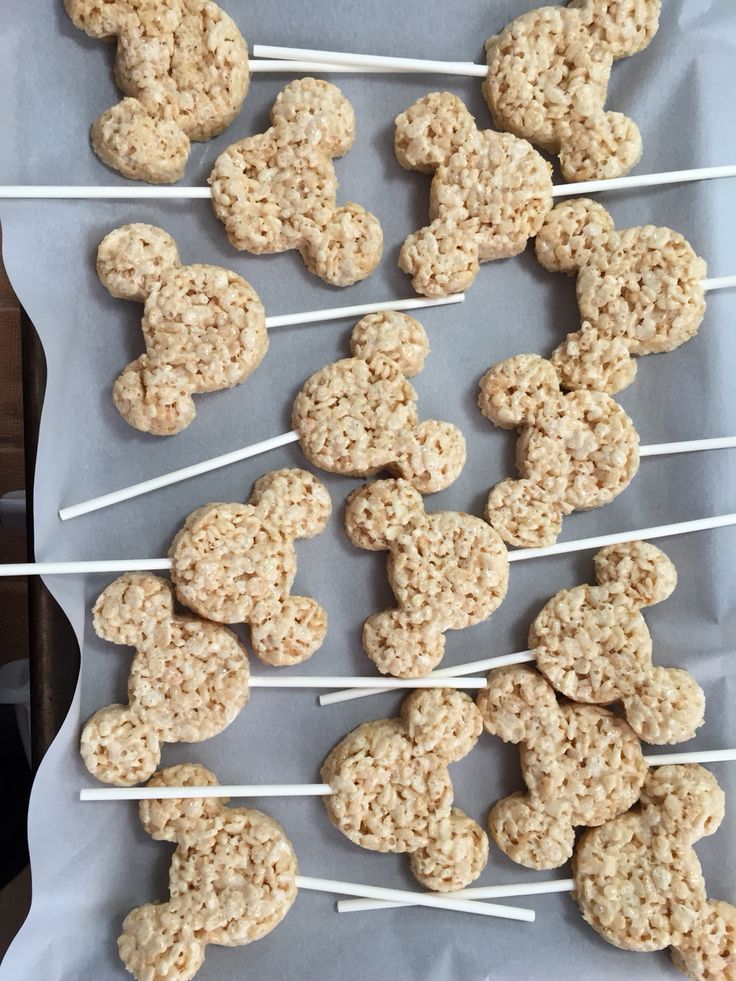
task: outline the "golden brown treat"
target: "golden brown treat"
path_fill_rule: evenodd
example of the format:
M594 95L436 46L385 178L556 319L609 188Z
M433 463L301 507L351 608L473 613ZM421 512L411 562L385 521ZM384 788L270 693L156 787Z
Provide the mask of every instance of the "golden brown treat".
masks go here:
M489 833L497 845L514 861L533 869L558 868L572 856L575 827L597 825L626 810L637 800L647 769L637 737L626 723L606 710L591 706L558 703L551 685L532 667L517 666L491 671L486 688L479 693L477 701L486 730L505 741L521 745L520 758L526 793L516 793L498 802L489 813Z
M225 268L203 264L182 265L174 240L163 229L143 224L129 224L110 232L99 246L97 258L98 277L113 296L144 302L142 328L147 352L126 367L113 386L113 402L125 420L134 428L157 436L172 435L187 427L197 415L192 395L226 389L243 382L261 362L268 348L265 313L259 297L247 281Z
M155 840L176 842L169 873L169 902L147 904L134 909L126 916L118 943L119 954L127 970L139 981L190 981L204 961L206 944L241 946L266 936L281 922L296 898L297 859L291 844L278 822L258 810L228 807L228 798L148 800L139 804L139 815L144 828ZM219 783L212 772L199 765L183 764L158 771L148 786L211 786Z
M323 799L330 821L355 844L375 851L411 854L411 871L425 888L441 891L460 890L476 879L486 865L488 850L487 838L479 825L453 806L453 790L447 765L465 756L475 744L482 728L479 712L469 696L452 689L429 689L412 693L402 702L401 717L362 724L342 740L329 754L320 770L322 778L335 792Z
M298 469L269 472L257 481L248 504L208 504L190 514L172 542L169 554L172 561L171 577L179 600L199 615L219 623L249 623L253 651L262 661L274 665L296 664L307 659L320 647L327 630L327 612L313 599L289 594L296 574L295 539L312 537L324 530L331 512L331 502L327 490L311 473Z
M91 0L64 0L67 12L76 26L93 38L116 39L115 81L126 97L104 113L92 124L92 147L101 159L126 177L156 183L170 183L182 178L190 150L190 140L206 141L222 132L238 115L249 86L249 66L246 42L229 16L211 0Z
M349 539L358 547L374 550L388 550L387 573L399 607L370 616L363 627L363 647L382 673L405 678L427 675L442 660L445 644L445 630L462 628L485 620L503 602L508 586L508 553L498 534L478 517L456 512L425 512L421 494L405 480L383 480L367 485L350 495L346 509L346 528Z
M401 249L399 267L411 276L415 290L427 296L442 296L462 291L472 284L482 262L514 256L525 249L528 239L536 234L552 205L551 166L525 141L489 130L479 131L474 119L460 99L450 93L433 93L419 100L396 118L395 151L402 168L434 174L430 194L430 225L409 236Z
M281 91L271 111L272 126L264 133L248 137L231 145L218 158L209 179L215 213L224 224L229 239L236 249L260 255L298 249L309 271L334 286L348 286L369 276L380 262L384 237L378 219L353 202L339 207L336 202L338 183L332 160L346 153L354 143L355 123L353 108L337 87L320 79L304 78L293 81Z
M672 351L697 333L706 309L703 281L708 269L682 235L670 229L648 225L616 231L611 216L601 205L588 199L578 199L557 205L546 218L534 244L538 260L548 271L574 274L582 328L570 334L551 356L564 388L572 390L584 388L613 393L627 387L636 375L635 356Z
M431 420L420 423L416 407L417 395L406 377L420 372L430 347L422 325L405 314L391 311L366 316L354 327L351 340L352 357L329 365L312 375L305 383L294 404L291 424L299 433L302 450L310 462L324 470L350 476L371 476L383 470L406 479L422 493L432 493L448 487L458 476L465 462L465 441L461 432L452 424Z
M567 7L544 6L522 15L486 42L488 73L482 89L496 126L558 155L565 179L579 181L618 177L628 172L641 158L641 137L635 123L620 113L604 111L612 61L641 51L649 44L658 27L660 0L570 0Z
M522 479L507 478L495 486L489 495L486 511L487 519L507 543L524 547L539 547L554 543L560 533L563 517L575 511L604 506L626 488L636 473L639 465L639 437L630 418L612 398L605 393L582 391L562 394L554 365L537 355L518 355L494 366L481 378L478 402L481 412L498 427L519 429L515 460Z
M88 770L101 781L126 787L151 777L160 761L162 742L198 742L212 737L229 725L249 699L249 674L247 654L242 644L226 627L174 613L173 590L169 582L152 575L130 574L119 577L98 597L93 610L93 626L99 637L111 642L135 647L137 652L131 666L128 683L128 705L111 705L98 711L86 722L81 735L81 755Z
M634 542L606 547L595 556L598 585L584 585L558 592L539 613L530 629L529 644L540 670L557 691L578 702L606 705L621 701L628 722L642 740L655 744L677 743L692 738L704 721L705 693L686 671L652 666L652 639L640 609L668 598L678 581L675 567L661 550L647 542Z
M586 921L610 943L625 950L650 951L670 947L674 964L696 981L735 978L736 952L733 945L736 909L727 903L708 901L702 871L692 844L717 830L724 816L724 794L712 774L699 765L672 765L652 769L643 786L638 808L584 834L577 847L573 865L577 902Z

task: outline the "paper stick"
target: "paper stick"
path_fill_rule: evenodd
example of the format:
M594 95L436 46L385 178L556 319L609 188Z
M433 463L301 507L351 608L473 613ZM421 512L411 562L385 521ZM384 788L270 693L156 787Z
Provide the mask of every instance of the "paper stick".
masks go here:
M235 798L301 796L324 796L334 793L329 784L291 784L232 785L115 787L100 787L84 788L80 790L80 801L160 800L165 799L204 798L219 798L226 797Z
M572 892L576 888L573 878L547 881L504 885L473 887L442 894L449 898L475 899L479 900L523 896L544 895L563 892ZM408 905L403 903L365 899L338 900L337 911L341 913L354 912L382 909L396 908Z
M392 74L396 71L390 68L378 66L358 66L326 62L288 59L282 60L261 60L249 59L249 70L253 73L284 73L293 74L308 73L321 74L336 73L349 74L353 73L368 74Z
M736 761L736 749L721 749L723 750L702 751L661 754L644 756L645 762L650 766L656 766L676 764L728 762Z
M287 675L261 676L251 676L249 683L252 688L334 688L342 686L354 689L380 688L382 690L409 688L437 688L446 687L479 690L485 687L485 681L476 678L460 676L454 668L451 674L443 678L431 675L419 678L405 679L390 677L377 678L358 676L291 676Z
M367 314L385 311L398 311L428 308L445 305L450 305L463 302L465 298L465 293L460 293L449 296L429 299L417 296L404 299L373 302L333 308L267 317L266 326L270 329L277 327L296 325L334 320L343 318L360 317Z
M736 437L716 437L712 438L698 439L686 441L644 445L639 448L640 457L687 453L708 450L736 448Z
M703 280L702 284L705 291L711 291L736 287L736 276L726 276L722 277L712 278Z
M42 562L7 564L0 564L0 577L35 575L81 574L141 571L162 571L171 569L171 560L167 558L160 558L146 559L141 558L124 560L92 560L57 562Z
M492 916L529 922L534 922L535 914L533 910L482 903L466 900L445 898L436 894L416 893L406 890L392 889L326 879L297 876L297 888L352 896L372 898L380 900L397 901L406 904Z
M380 68L401 73L445 74L480 77L486 78L488 71L487 66L475 64L471 62L455 62L402 58L350 53L265 45L253 45L253 57L295 60L307 60L313 63L342 65L363 68Z
M630 189L723 178L736 177L736 165L719 166L687 169L652 174L632 175L610 179L605 179L554 185L552 191L552 198L582 195L621 189Z

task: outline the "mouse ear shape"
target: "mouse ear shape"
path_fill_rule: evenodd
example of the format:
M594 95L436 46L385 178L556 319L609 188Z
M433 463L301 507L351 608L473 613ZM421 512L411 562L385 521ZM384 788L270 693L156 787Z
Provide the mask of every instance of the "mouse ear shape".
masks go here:
M471 751L482 731L483 724L480 712L469 695L454 689L419 689L408 696L401 705L401 716L409 736L418 748L448 763L461 759Z
M560 745L564 742L565 720L557 702L553 688L535 668L527 666L512 666L494 670L488 675L486 688L482 689L477 697L477 703L486 730L506 742L517 744L523 743L532 747L541 736Z
M718 900L708 900L695 923L671 951L671 956L674 966L692 979L726 979L736 977L736 907L724 901Z
M186 906L175 899L167 903L147 904L132 910L125 918L118 941L118 953L125 967L135 978L175 978L179 981L191 981L205 960L205 945L198 937L194 923L188 922Z
M488 497L485 510L485 518L506 544L522 548L536 548L554 544L561 532L563 512L561 502L563 494L555 494L536 480L507 478L493 487ZM555 486L558 482L556 476L552 482ZM566 472L557 468L557 474Z
M725 809L725 796L714 775L699 764L662 765L651 769L643 785L640 800L643 809L656 809L659 822L665 832L690 843L715 833L723 820Z
M445 165L456 150L468 143L477 130L474 118L460 98L448 92L434 92L416 101L395 119L395 151L398 161L403 168L432 174L440 165Z
M355 203L349 203L337 209L318 226L313 223L303 227L302 240L299 250L307 269L331 285L342 287L350 286L370 275L380 262L383 248L383 231L377 218Z
M196 416L196 408L191 394L192 378L185 372L146 354L141 356L125 368L113 385L113 403L126 422L132 427L155 436L165 436L174 435L189 426Z
M596 249L607 244L609 236L614 231L614 223L611 216L601 204L586 198L579 198L556 205L547 216L536 238L535 251L537 259L544 268L552 272L563 272L574 276L581 267L587 264Z
M386 311L365 316L354 326L351 337L351 351L353 356L367 361L379 355L392 361L406 377L412 377L422 370L426 358L430 351L428 337L422 325L412 317L400 312Z
M651 41L658 29L661 0L570 0L569 7L580 11L589 30L614 59L630 56L645 49Z
M114 297L144 302L155 286L159 284L164 273L181 264L177 245L171 236L164 230L158 227L141 223L126 225L111 231L100 244L97 255L97 272L101 282Z
M628 723L641 740L654 745L675 744L693 738L704 720L705 696L703 691L690 674L681 669L669 669L662 667L654 667L648 676L643 677L637 684L635 692L622 699Z
M453 891L464 888L477 879L487 864L489 848L487 836L479 824L458 808L453 807L449 815L430 824L427 843L410 855L410 867L415 877L425 889L441 892Z
M345 516L346 533L356 547L372 550L385 550L405 526L424 515L424 507L421 494L406 480L383 480L374 482L356 490L348 497Z
M99 39L112 37L123 33L138 22L137 12L133 9L131 4L125 0L106 0L102 3L98 0L64 0L64 5L67 13L76 27L84 31L88 36Z
M548 813L540 803L534 803L524 792L518 792L498 802L489 813L488 826L489 834L497 846L513 861L532 869L540 870L558 868L572 856L575 837L570 811L561 803L555 815Z
M327 489L313 474L302 469L296 468L269 472L256 481L249 503L255 507L263 518L270 521L287 536L295 538L311 538L322 532L326 526L332 511L332 503Z
M598 115L571 120L566 138L561 144L559 157L562 174L567 181L586 181L598 179L613 179L627 174L641 159L642 145L640 132L633 120L618 112L602 112Z
M227 805L229 798L183 798L142 800L139 806L139 817L146 832L156 840L175 842L185 841L188 834L194 834L214 818ZM150 787L179 786L215 786L219 783L214 773L203 766L194 764L180 764L158 771L146 785Z
M677 584L677 571L671 560L657 547L647 542L638 541L608 546L597 553L594 560L597 580L600 585L611 583L622 584L625 592L637 606L651 606L663 601L671 595Z
M580 330L568 334L564 342L556 348L550 358L558 374L563 390L574 391L585 389L614 395L632 383L636 375L637 365L629 350L629 343L626 338L619 336L609 336L605 329L600 331L592 326L588 321L584 321Z
M482 378L479 385L478 405L483 415L497 426L507 429L511 429L534 422L538 413L549 401L560 396L559 382L554 366L547 360L537 355L525 354L512 357L491 367Z
M121 576L109 585L97 599L93 608L93 626L98 636L113 643L142 648L150 645L165 646L169 643L171 632L171 620L174 614L173 590L169 581L153 575L132 573Z
M274 126L288 126L293 132L292 143L302 143L313 147L317 146L331 157L340 156L352 147L355 136L355 115L350 103L336 86L325 81L307 77L291 81L279 94L271 111L271 120Z
M398 263L401 270L412 277L412 284L415 291L427 297L441 297L461 292L471 286L479 271L479 225L477 217L466 218L461 215L447 214L407 237L402 246Z
M431 494L449 487L457 478L463 469L466 459L466 444L462 432L452 424L428 419L414 429L400 433L394 446L396 461L388 469L406 479L422 494Z
M80 743L81 756L88 771L100 781L118 786L132 786L151 777L160 761L160 742L158 734L150 723L131 707L115 704L99 710L88 720L83 728Z

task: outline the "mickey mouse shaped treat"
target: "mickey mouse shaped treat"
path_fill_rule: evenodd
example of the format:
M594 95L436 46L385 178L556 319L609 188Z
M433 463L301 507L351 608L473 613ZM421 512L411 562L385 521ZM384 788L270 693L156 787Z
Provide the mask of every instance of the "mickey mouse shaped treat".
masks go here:
M639 462L639 437L630 418L610 396L599 392L579 391L563 395L555 368L549 361L534 355L518 355L493 366L481 380L478 403L482 413L496 425L508 429L517 428L519 432L516 451L517 465L522 479L505 479L493 488L487 501L487 519L506 542L515 546L536 547L552 544L560 533L563 516L575 511L599 507L610 502L627 487L637 471Z
M144 224L130 224L110 232L99 246L96 266L100 280L113 296L145 303L142 322L146 353L127 366L113 386L113 404L132 427L154 435L172 435L187 427L197 415L192 394L222 390L243 382L262 361L268 347L265 313L259 297L247 281L222 267L202 264L182 265L175 241L162 229Z
M525 140L491 130L479 131L473 117L460 99L448 92L435 92L423 97L396 118L395 153L403 168L434 174L430 195L430 225L406 238L399 257L399 268L412 276L413 289L427 296L442 296L464 290L472 284L482 262L514 256L523 251L529 238L536 234L552 205L551 167Z
M249 674L247 654L242 644L226 627L174 613L173 589L167 581L151 575L132 574L119 577L100 595L94 607L93 625L97 635L111 642L135 647L138 651L132 663L128 683L129 705L111 705L97 711L85 724L81 738L81 755L89 772L106 783L128 786L149 778L159 764L162 742L198 742L212 737L229 725L249 698Z
M639 805L633 812L614 818L601 827L586 831L578 844L573 862L576 900L586 921L608 942L624 950L653 951L670 947L673 963L694 981L731 981L736 975L736 908L726 902L708 900L701 868L692 844L717 830L724 816L724 794L712 774L699 765L660 766L649 773L643 786Z
M516 666L490 672L487 687L479 693L477 701L486 730L505 741L521 745L521 768L527 792L517 792L494 805L489 814L488 829L493 840L509 858L531 869L551 869L563 865L573 853L576 826L596 826L627 810L637 800L647 772L639 741L628 724L605 709L592 706L558 703L551 685L532 667Z
M403 678L418 677L428 674L441 661L445 647L445 631L469 626L485 620L503 601L508 587L508 553L498 533L481 519L467 514L447 511L426 513L420 493L407 480L383 480L367 485L349 496L346 511L346 531L352 543L358 547L373 550L388 550L387 568L389 581L398 602L398 608L369 616L363 627L363 647L380 672Z
M487 863L488 839L478 824L453 805L454 792L447 766L468 754L483 730L479 712L468 695L451 689L427 689L413 692L402 702L401 717L370 722L359 726L333 749L320 769L322 778L334 791L324 798L328 816L335 827L357 845L380 852L409 853L412 873L425 888L438 891L462 889L477 878Z
M351 105L336 86L310 77L293 81L279 94L271 112L272 127L264 133L235 142L219 156L210 177L214 209L234 247L257 255L298 249L309 271L333 286L347 286L367 277L376 268L382 253L383 234L377 218L352 202L338 208L336 201L338 183L332 160L349 151L355 139L355 116Z
M599 204L586 198L558 204L548 215L537 236L535 247L537 258L546 269L577 276L576 288L582 328L568 335L551 357L565 389L585 388L614 393L631 384L637 371L632 356L671 351L695 335L703 319L706 307L703 283L708 267L681 235L667 228L648 225L616 231L611 215Z
M246 42L230 17L210 0L63 0L73 23L92 37L106 40L117 37L114 77L126 98L103 113L92 125L92 148L105 163L129 178L156 183L170 183L182 178L190 150L190 140L207 141L222 132L237 117L249 87L249 64Z
M120 957L128 971L139 981L165 978L169 981L190 981L203 963L207 944L242 946L266 936L283 920L297 896L297 859L291 844L278 822L258 810L227 807L228 798L143 800L138 807L143 829L156 840L176 843L169 872L169 902L150 903L132 910L125 919L118 943ZM183 764L159 771L147 786L216 786L218 781L212 772L199 765Z
M249 623L253 651L262 661L274 665L292 665L308 659L321 645L327 629L327 612L312 598L289 595L296 573L295 539L312 537L324 530L332 508L328 490L309 472L296 469L269 472L257 481L248 504L212 503L190 514L168 550L172 563L171 577L179 600L199 615L219 623Z
M570 0L566 7L547 5L522 15L486 42L488 73L482 89L496 126L525 139L558 156L565 179L576 181L618 177L631 169L641 157L641 136L635 123L622 114L603 111L613 60L638 53L648 45L658 28L660 0Z
M430 420L420 423L416 407L417 395L407 378L420 372L430 348L425 331L417 321L403 313L387 312L367 316L355 325L351 339L352 357L327 366L310 377L297 397L293 410L293 426L298 431L302 449L310 462L324 470L352 476L370 476L384 469L407 480L423 494L443 490L457 478L465 462L465 440L460 431L452 424Z
M690 675L684 670L652 666L652 639L640 609L665 600L674 590L677 580L676 568L662 551L647 542L635 542L606 547L595 556L597 585L583 585L559 592L539 613L530 629L529 644L539 668L557 691L581 703L608 704L621 700L627 721L642 740L655 744L677 743L692 738L704 720L705 694Z

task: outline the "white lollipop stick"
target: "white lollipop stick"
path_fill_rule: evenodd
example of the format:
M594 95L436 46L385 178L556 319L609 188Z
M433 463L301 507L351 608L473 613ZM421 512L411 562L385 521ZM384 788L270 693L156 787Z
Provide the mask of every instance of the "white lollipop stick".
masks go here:
M714 278L706 279L702 281L703 288L706 292L728 288L732 288L736 287L736 276L725 276Z
M674 765L696 763L702 764L706 763L729 762L736 761L736 749L724 749L720 750L687 752L664 754L659 754L644 756L644 759L648 766Z
M403 73L445 74L478 77L487 77L488 67L470 62L455 62L415 59L329 51L265 45L254 45L253 50L254 58L263 58L286 59L287 61L306 60L313 63L339 65L365 69L370 68Z
M253 73L278 73L299 74L303 73L326 74L332 73L349 74L395 74L395 69L378 66L362 66L316 61L284 59L286 60L249 60L249 70Z
M473 899L479 900L523 896L543 895L564 892L571 892L576 888L573 878L540 882L520 883L505 885L473 887L442 894L450 898ZM408 905L403 903L365 899L338 900L337 911L341 913L396 908Z
M378 687L382 690L409 688L437 688L446 687L479 690L485 687L485 680L469 677L462 677L456 668L450 675L443 677L428 675L422 678L404 679L389 677L377 679L372 677L350 676L252 676L248 682L252 688L332 688L342 686L359 689L374 688Z
M379 900L399 902L400 904L424 906L446 910L451 910L529 922L534 922L535 914L533 910L524 909L443 897L435 894L416 893L406 890L399 890L319 878L297 876L297 888L344 895L373 898Z
M652 174L632 175L610 179L603 179L554 185L551 192L553 198L581 195L624 189L631 189L724 178L736 177L736 165L713 166L715 167L693 168Z
M80 801L122 801L203 798L237 798L299 796L324 796L334 793L329 784L265 784L261 785L219 785L185 786L101 787L84 788L80 790Z

